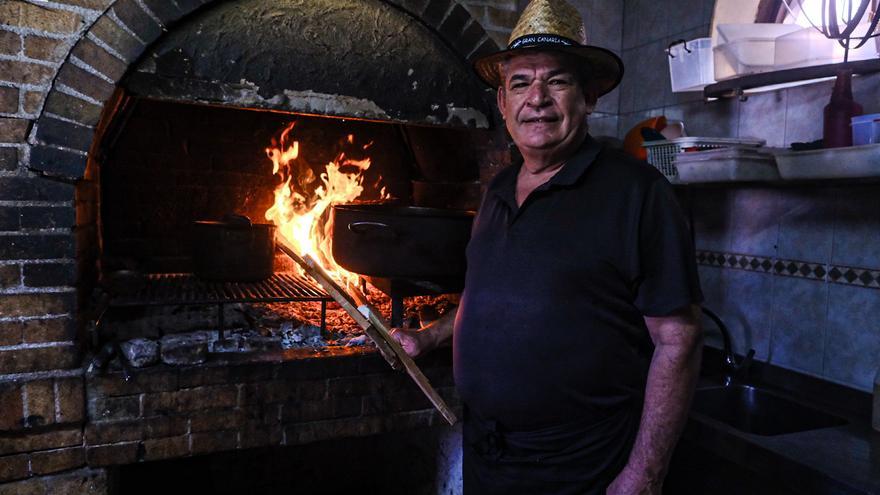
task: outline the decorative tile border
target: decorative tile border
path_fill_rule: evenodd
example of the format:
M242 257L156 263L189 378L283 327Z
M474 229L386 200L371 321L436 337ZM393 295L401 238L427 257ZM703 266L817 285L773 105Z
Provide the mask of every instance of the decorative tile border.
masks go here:
M874 270L863 268L839 266L833 266L828 275L828 280L834 283L861 286L875 288L880 288L880 270Z
M808 279L830 283L880 289L880 270L865 268L800 261L749 255L745 254L716 252L712 251L696 251L696 262L701 265L760 272L776 275Z

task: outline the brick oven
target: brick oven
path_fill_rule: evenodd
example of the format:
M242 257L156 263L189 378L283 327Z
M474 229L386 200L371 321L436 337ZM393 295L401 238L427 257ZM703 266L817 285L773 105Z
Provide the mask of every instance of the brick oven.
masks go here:
M443 422L406 375L392 371L372 347L268 348L260 352L213 354L204 363L127 369L100 352L117 350L114 342L179 333L221 323L232 327L249 318L239 307L165 305L160 309L132 306L111 311L105 279L123 268L158 274L192 272L191 221L236 212L258 219L271 206L278 181L264 150L292 121L310 163L325 164L343 149L350 155L368 150L374 167L364 173L365 199L389 198L410 205L422 157L447 153L491 157L478 163L449 160L449 174L485 178L509 160L504 147L493 144L491 107L465 61L494 47L510 28L516 1L460 2L449 0L243 0L224 2L189 0L68 0L38 4L14 0L0 4L0 265L0 493L108 493L125 482L119 474L141 463L168 462L205 454L233 455L236 450L277 448L428 429ZM455 407L449 355L440 352L419 362L438 391ZM305 315L318 316L320 302L293 302ZM330 304L328 331L344 316Z

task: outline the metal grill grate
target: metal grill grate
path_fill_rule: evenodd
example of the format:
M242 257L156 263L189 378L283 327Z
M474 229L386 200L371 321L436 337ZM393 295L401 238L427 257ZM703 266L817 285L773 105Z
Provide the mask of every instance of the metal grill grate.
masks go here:
M143 287L131 295L117 296L112 299L111 306L117 307L136 306L167 305L181 304L186 305L217 304L245 302L256 303L318 301L330 301L331 297L313 281L302 276L288 272L277 272L266 280L250 283L216 282L205 281L189 273L167 274L149 274Z

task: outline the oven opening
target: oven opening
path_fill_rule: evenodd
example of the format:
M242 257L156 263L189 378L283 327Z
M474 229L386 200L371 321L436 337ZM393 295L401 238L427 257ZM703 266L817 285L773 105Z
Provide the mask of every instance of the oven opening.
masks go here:
M327 293L272 242L280 236L300 254L312 256L339 284L359 287L394 326L423 326L452 308L463 285L464 249L481 193L476 149L488 140L487 132L189 104L123 96L117 111L105 125L95 171L100 193L97 280L94 302L98 315L91 339L99 356L120 353L122 368L140 368L161 362L175 365L198 364L207 360L265 353L325 352L331 348L372 345L361 329Z

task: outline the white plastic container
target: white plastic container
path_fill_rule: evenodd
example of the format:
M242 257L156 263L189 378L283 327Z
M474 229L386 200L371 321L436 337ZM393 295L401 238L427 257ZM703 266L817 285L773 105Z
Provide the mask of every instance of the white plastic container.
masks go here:
M759 148L749 148L735 147L693 152L681 153L676 158L676 165L681 183L737 182L746 181L758 181L779 179L779 175L772 155L765 152L761 152Z
M685 43L672 46L669 51L668 57L672 92L700 91L706 86L715 82L714 75L714 65L711 38L699 38Z
M780 153L776 154L777 165L781 178L786 179L855 178L880 177L880 144L867 144L869 145Z
M880 114L871 114L852 117L851 122L853 138L853 145L858 146L868 144L880 143Z
M808 27L777 37L775 45L775 62L779 69L809 66L844 62L844 48L835 40L829 39L813 27ZM877 44L871 40L858 49L850 49L848 60L854 61L878 58ZM864 27L860 32L867 31Z
M678 172L675 165L676 159L684 153L731 147L750 147L755 148L765 144L765 140L749 139L721 138L703 137L682 137L669 140L647 141L641 145L647 150L647 162L662 172L670 182L675 183L679 182Z
M801 29L801 26L794 24L760 23L750 23L748 24L720 24L716 26L719 44L740 41L750 40L758 43L762 43L768 41L772 41L781 36Z
M803 29L798 25L784 24L756 23L754 24L723 24L717 26L718 36L718 44L713 48L715 79L719 81L742 75L771 71L777 69L775 54L775 45L778 37Z

